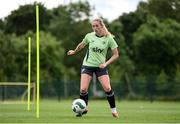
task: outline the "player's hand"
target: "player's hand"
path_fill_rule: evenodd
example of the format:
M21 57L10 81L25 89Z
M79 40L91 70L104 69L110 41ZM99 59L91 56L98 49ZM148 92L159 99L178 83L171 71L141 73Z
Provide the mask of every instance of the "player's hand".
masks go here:
M105 63L101 64L100 63L99 68L104 68L108 65Z
M67 55L74 55L75 53L75 51L73 50L69 50L67 53Z

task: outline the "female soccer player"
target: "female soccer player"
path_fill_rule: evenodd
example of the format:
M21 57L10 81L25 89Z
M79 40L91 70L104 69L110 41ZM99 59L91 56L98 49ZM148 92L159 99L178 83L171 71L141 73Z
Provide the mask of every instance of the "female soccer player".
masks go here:
M88 45L88 50L84 58L81 70L80 90L80 98L84 100L88 106L88 88L93 75L93 73L95 73L105 92L112 112L113 117L118 117L118 113L116 109L114 94L114 93L111 87L110 82L109 75L106 67L119 57L118 49L117 48L118 46L110 32L107 29L102 19L98 18L93 20L91 25L92 25L93 32L86 34L85 38L80 42L74 50L69 50L66 55L73 55L75 54L86 46ZM111 58L106 61L106 55L109 48L111 49L112 53L112 54ZM86 111L82 113L85 114L89 111L88 110L87 108ZM83 116L81 115L76 115L79 116Z

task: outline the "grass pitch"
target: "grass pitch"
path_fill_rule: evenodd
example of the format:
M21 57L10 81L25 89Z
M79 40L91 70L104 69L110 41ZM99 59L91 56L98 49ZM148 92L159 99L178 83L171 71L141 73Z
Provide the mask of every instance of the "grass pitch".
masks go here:
M31 110L29 113L27 110L27 105L25 104L16 104L0 103L0 123L70 123L81 123L85 124L90 123L96 124L97 123L104 123L102 124L109 123L109 124L116 123L180 123L180 102L153 102L153 103L141 101L124 101L116 102L117 106L117 108L120 114L120 118L113 118L107 102L106 100L90 100L89 103L89 110L88 114L82 117L75 117L75 113L72 112L71 108L72 100L63 100L59 102L55 100L41 100L40 107L40 117L36 119L36 115L35 104L31 104Z

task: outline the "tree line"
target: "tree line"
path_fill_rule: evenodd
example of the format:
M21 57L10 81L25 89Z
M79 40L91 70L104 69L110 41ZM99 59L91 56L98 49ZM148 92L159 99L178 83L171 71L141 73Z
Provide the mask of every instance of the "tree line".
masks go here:
M114 20L110 22L105 18L102 17L110 32L114 35L118 45L119 45L118 49L120 53L120 58L108 67L112 85L120 98L138 99L145 99L149 98L151 100L157 99L180 100L180 28L180 4L179 0L147 0L147 2L141 1L138 5L136 10L128 13L124 13ZM93 7L86 1L80 1L75 3L70 3L66 5L59 5L58 7L51 9L47 9L42 3L26 4L11 12L12 13L0 21L0 80L1 82L8 81L18 82L27 81L28 57L27 36L32 36L32 81L36 82L36 61L35 24L35 4L39 4L40 16L40 66L41 92L42 96L57 96L61 98L66 86L70 87L74 84L72 88L78 89L79 85L80 71L81 63L86 50L83 50L73 57L67 57L66 52L70 49L72 49L84 38L85 34L92 31L90 23L92 18Z

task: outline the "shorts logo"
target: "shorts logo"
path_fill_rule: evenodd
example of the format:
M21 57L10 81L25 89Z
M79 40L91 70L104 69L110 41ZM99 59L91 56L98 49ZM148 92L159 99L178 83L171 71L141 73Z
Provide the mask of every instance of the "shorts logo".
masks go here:
M81 71L82 74L85 70L84 67Z

